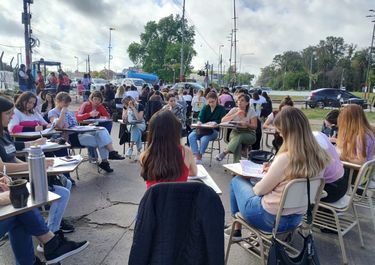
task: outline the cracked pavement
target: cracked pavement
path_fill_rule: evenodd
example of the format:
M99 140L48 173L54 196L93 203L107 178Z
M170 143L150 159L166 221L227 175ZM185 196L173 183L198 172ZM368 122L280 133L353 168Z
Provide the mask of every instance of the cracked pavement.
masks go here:
M76 232L66 235L71 240L90 240L90 245L85 251L64 260L61 264L66 265L87 265L122 265L127 263L132 241L133 232L138 205L146 189L145 185L139 174L139 165L127 159L122 161L111 161L111 166L116 170L112 173L98 174L96 165L85 162L79 168L80 180L76 180L77 184L72 190L70 202L64 216L75 224ZM344 237L348 257L351 264L374 264L375 256L375 246L374 229L369 218L369 211L364 210L359 213L368 217L361 218L361 225L364 232L365 249L361 249L359 245L358 230L355 228ZM341 264L341 255L337 240L337 236L329 234L323 234L316 231L314 235L317 248L320 258L321 264ZM220 163L213 160L212 168L208 166L209 162L206 154L203 161L207 170L223 191L221 197L226 213L226 223L230 223L229 190L229 183L232 176L224 171ZM245 251L234 245L231 250L229 261L231 265L259 264L259 260L249 255ZM13 255L8 241L0 241L0 265L15 265ZM118 145L118 123L114 123L112 134L114 146L121 153L123 148ZM75 172L71 176L76 179Z

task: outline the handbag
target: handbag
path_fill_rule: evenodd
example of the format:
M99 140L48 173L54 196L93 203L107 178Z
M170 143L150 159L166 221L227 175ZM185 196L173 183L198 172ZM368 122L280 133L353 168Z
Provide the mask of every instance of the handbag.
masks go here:
M283 245L277 240L275 235L277 231L273 231L272 242L268 255L268 259L267 264L270 265L320 265L319 259L316 250L312 234L311 229L309 229L309 233L306 237L300 234L303 238L304 242L303 248L300 253L296 256L291 257L288 253ZM310 202L310 182L308 177L307 180L307 191L308 199L307 220L307 224L310 225L312 224L312 206Z
M196 135L199 137L206 136L204 135L209 135L213 133L213 129L207 128L197 128L196 131Z
M249 154L249 159L253 162L258 164L262 164L266 162L270 162L273 158L275 156L274 153L268 151L258 150L252 150Z

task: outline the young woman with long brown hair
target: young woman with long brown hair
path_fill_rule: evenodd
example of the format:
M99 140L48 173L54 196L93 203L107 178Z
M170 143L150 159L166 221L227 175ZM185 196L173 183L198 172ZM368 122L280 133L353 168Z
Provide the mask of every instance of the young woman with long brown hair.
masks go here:
M336 142L338 151L339 151L341 160L348 161L353 163L362 164L372 159L374 154L375 140L373 129L369 123L362 108L358 105L354 104L350 104L342 109L339 114L337 123L339 130Z
M284 140L283 144L272 163L269 167L264 167L266 174L258 183L253 186L247 179L237 176L231 181L231 191L230 198L232 214L240 212L250 224L262 230L270 232L273 226L276 214L278 210L282 194L285 187L293 179L319 176L322 176L324 170L330 161L330 157L319 145L313 136L309 122L305 115L298 109L291 107L279 112L274 121L274 125L277 131L279 131ZM279 230L280 232L295 228L299 224L306 209L296 208L284 210L280 221ZM241 231L239 225L233 235L237 238L241 237Z
M181 124L174 114L168 110L161 110L153 115L149 123L148 130L149 128L147 141L148 145L145 151L140 155L141 173L141 177L146 181L147 189L158 182L182 182L187 181L188 175L197 175L197 167L191 150L189 147L181 145L180 140L181 128Z

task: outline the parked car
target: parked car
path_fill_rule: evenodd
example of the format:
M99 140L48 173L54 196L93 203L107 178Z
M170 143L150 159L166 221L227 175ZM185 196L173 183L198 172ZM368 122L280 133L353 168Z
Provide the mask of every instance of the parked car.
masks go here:
M198 83L190 82L180 82L173 85L171 89L177 91L181 88L184 88L184 90L189 90L191 86L193 89L200 90L204 90L204 87Z
M142 88L145 83L146 83L143 79L137 78L124 78L121 83L121 84L125 86L129 86L133 85L133 86L137 87L138 92L141 93Z
M317 108L332 107L339 107L343 104L357 104L361 106L365 109L369 106L367 101L356 96L347 91L339 89L331 88L321 88L312 91L306 100L308 105L312 108L319 107Z
M91 81L91 90L95 90L99 91L101 86L105 86L108 82L107 80L100 78L92 78Z

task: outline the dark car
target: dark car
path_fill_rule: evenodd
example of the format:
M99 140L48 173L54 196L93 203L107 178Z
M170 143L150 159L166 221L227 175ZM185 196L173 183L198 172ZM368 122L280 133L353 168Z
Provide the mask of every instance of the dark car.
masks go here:
M319 107L317 108L332 107L339 107L343 104L356 104L360 105L365 110L368 106L368 102L354 95L347 91L341 89L329 88L321 88L319 89L313 90L307 98L307 104L312 108Z

